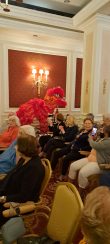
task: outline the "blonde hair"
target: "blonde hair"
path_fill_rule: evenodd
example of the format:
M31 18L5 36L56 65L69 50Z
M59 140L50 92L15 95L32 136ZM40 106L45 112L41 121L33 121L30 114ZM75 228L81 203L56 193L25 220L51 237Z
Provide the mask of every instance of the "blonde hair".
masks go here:
M81 223L83 232L88 243L92 244L110 244L110 191L108 187L102 186L95 189L90 193L88 195L85 202L84 210L83 210Z
M74 116L70 115L68 115L66 121L66 126L70 127L74 126L75 122L75 120Z

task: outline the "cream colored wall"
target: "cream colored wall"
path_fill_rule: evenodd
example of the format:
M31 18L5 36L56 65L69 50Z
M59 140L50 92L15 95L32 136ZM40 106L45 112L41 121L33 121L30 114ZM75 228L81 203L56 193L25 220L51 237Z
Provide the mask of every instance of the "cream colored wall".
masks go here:
M84 114L88 112L92 112L97 120L102 120L103 114L110 113L110 57L109 53L110 49L110 17L109 17L97 15L90 19L87 24L86 22L85 31L85 36L84 40L85 44L84 51L84 61L83 76L82 97L82 101L81 112Z
M99 92L100 96L99 103L99 113L105 113L110 112L110 53L110 30L104 30L102 33L102 50L101 59L100 76L100 87Z
M91 111L89 110L90 106L90 97L91 81L91 76L92 68L91 70L92 65L93 49L93 34L92 32L90 33L86 36L85 50L84 53L84 57L85 61L84 61L83 78L82 95L83 96L82 100L83 98L82 107L82 111L83 113L87 113Z

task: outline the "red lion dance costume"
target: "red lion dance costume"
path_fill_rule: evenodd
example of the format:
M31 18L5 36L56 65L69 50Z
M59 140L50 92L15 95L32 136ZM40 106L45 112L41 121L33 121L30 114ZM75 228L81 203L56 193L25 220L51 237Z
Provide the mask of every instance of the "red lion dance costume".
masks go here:
M64 99L64 92L62 88L60 87L54 87L56 88L52 88L48 89L44 98L44 100L42 99L36 98L32 99L25 103L21 105L16 113L19 118L22 125L26 124L30 124L32 123L34 118L36 118L39 120L40 124L40 131L42 132L46 132L48 127L47 122L47 118L49 113L53 113L54 109L60 107L66 107L66 102Z

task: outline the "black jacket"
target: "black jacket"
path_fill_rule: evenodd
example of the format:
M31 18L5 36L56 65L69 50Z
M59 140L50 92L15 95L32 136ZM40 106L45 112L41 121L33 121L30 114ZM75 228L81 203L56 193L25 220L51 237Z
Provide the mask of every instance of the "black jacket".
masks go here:
M49 131L52 132L53 132L53 137L61 135L60 134L59 125L60 127L60 125L64 127L65 130L65 123L63 122L58 123L60 124L56 123L52 126L49 126Z
M71 148L73 150L74 150L81 151L79 150L86 151L91 151L91 147L89 142L88 139L89 139L88 136L91 131L92 130L89 131L85 133L82 131L83 132L79 134L73 142Z
M65 128L65 132L66 133L62 134L62 136L65 142L70 142L74 140L78 132L78 127L79 126L75 125L71 127L67 127Z
M43 179L45 174L45 170L44 167L41 162L40 158L37 156L35 157L34 157L25 164L23 165L24 160L22 159L20 159L18 163L13 170L9 172L5 178L0 183L0 196L4 195L7 197L7 201L16 202L36 201L37 201L39 197L39 193Z

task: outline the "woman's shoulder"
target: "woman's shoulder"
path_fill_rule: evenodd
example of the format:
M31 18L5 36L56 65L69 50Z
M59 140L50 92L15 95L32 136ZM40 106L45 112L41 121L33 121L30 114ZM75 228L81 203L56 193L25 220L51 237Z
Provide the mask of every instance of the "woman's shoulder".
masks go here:
M30 162L36 165L36 162L40 164L41 163L41 159L40 158L37 154L36 156L33 156L30 160Z
M13 126L15 127L9 127L8 130L10 133L13 132L18 132L19 128L18 126Z
M74 124L72 127L72 129L76 129L78 132L79 129L77 124Z
M68 127L67 128L68 131L72 131L77 130L78 132L78 126L76 125L72 125L74 126Z

